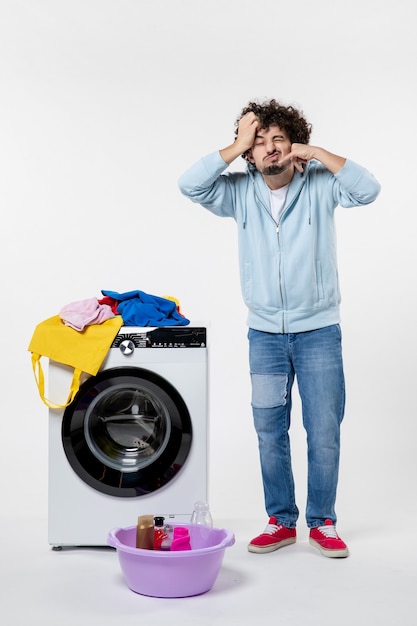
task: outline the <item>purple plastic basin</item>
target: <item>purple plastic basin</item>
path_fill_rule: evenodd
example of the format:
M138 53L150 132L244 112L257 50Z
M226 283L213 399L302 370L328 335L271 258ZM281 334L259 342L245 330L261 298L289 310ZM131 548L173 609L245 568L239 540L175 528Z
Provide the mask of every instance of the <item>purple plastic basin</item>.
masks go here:
M235 543L235 536L230 530L181 524L189 528L192 549L181 551L157 551L136 548L136 526L124 528L115 528L109 532L107 541L110 546L116 548L122 572L128 587L133 591L142 595L165 598L184 597L198 595L209 591L217 579L223 560L225 549Z

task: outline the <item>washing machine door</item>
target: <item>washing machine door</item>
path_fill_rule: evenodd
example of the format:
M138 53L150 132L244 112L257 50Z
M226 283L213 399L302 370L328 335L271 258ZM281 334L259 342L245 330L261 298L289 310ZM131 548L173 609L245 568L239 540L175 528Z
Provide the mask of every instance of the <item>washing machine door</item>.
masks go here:
M185 403L178 391L165 379L153 372L140 368L121 368L106 369L83 384L73 402L64 412L62 424L62 441L68 461L80 478L96 490L117 497L136 497L152 493L165 486L177 476L184 464L191 449L192 435L191 419Z

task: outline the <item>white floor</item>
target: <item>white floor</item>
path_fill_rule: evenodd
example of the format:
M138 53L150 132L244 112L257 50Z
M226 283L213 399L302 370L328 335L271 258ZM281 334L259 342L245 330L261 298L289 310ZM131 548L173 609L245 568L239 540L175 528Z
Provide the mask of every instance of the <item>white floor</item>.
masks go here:
M251 522L217 521L216 526L230 528L235 534L236 544L225 550L224 561L216 582L211 591L199 596L177 599L161 599L142 596L129 590L123 579L116 551L111 548L73 548L54 552L47 543L47 520L28 518L22 521L2 520L2 537L0 601L0 621L7 626L37 620L44 626L95 625L150 625L201 626L219 623L231 625L262 624L282 624L288 626L328 626L333 625L376 626L415 626L417 622L417 544L415 524L395 527L370 525L346 528L342 534L350 547L351 555L348 559L327 559L309 545L307 531L299 526L297 543L272 553L261 555L250 554L246 548L247 539L262 530Z

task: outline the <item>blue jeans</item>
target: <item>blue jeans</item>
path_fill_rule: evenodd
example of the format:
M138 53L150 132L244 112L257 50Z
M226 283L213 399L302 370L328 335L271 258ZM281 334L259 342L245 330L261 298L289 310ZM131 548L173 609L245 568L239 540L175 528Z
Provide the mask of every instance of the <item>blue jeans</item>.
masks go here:
M345 387L342 357L340 325L333 325L317 330L291 334L274 334L248 329L249 355L252 389L252 407L254 423L258 438L266 510L269 516L275 516L280 524L290 528L295 528L299 513L295 499L294 479L292 470L289 432L291 413L291 392L296 375L302 406L303 424L307 434L308 470L308 489L306 511L306 520L309 527L321 526L326 518L336 523L335 505L339 466L340 444L340 425L343 419L345 404Z

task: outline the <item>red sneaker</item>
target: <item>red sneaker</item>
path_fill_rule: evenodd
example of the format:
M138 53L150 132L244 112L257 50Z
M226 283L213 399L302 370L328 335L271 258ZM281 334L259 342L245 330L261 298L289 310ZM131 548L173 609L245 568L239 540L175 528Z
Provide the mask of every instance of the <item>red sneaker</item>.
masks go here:
M296 542L296 528L289 528L277 523L276 517L270 516L268 525L267 525L263 533L251 540L248 546L248 551L256 553L263 553L270 552L282 547Z
M349 556L349 551L347 546L338 535L335 527L333 523L330 519L326 519L323 526L321 526L310 529L309 541L311 545L319 549L322 554L327 557L335 557L337 558Z

